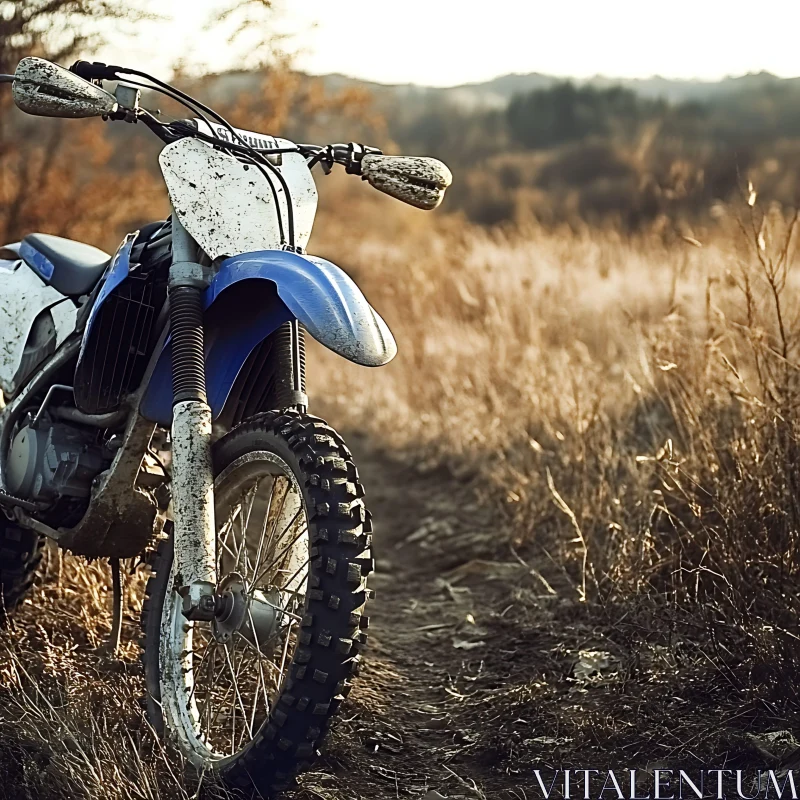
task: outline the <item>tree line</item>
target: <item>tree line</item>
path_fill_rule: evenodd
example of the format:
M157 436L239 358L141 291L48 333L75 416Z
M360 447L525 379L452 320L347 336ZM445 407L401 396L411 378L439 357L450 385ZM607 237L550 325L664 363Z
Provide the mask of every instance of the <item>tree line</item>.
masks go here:
M635 227L665 216L705 217L736 201L750 181L758 185L761 196L788 205L797 205L800 178L800 80L780 80L767 76L753 76L738 89L719 92L702 101L671 102L642 96L620 85L603 88L566 82L514 96L504 110L468 110L430 97L411 112L402 107L388 111L388 129L402 149L430 153L451 163L457 177L448 204L479 223L496 223L532 216L541 220L558 222L580 218L592 221L614 220Z

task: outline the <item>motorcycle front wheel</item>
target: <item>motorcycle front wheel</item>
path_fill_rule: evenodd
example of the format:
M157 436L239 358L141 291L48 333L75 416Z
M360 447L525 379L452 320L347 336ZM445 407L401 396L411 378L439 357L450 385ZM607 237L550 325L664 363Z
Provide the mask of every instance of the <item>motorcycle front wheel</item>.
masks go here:
M348 692L366 641L366 578L372 569L370 521L352 456L339 435L319 418L294 412L271 412L249 419L224 437L214 446L215 502L219 609L213 622L191 622L183 616L175 579L171 538L162 542L153 562L142 615L148 714L155 727L171 736L189 761L201 770L218 772L233 787L269 796L291 785L295 776L312 764L331 720Z

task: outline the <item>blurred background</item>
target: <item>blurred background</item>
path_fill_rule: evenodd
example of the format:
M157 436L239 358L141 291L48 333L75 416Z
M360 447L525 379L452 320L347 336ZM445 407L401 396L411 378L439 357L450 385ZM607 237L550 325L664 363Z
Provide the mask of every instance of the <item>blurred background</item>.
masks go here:
M669 15L619 0L599 11L584 3L565 9L539 3L496 2L489 13L481 7L457 13L451 3L378 3L361 13L346 3L306 2L300 6L257 0L227 4L222 0L114 3L84 0L6 2L0 6L0 68L12 72L20 56L34 52L67 63L78 56L134 66L175 81L243 125L303 141L364 140L393 152L422 153L445 159L457 176L443 211L484 226L527 223L612 225L629 231L659 227L683 230L719 219L752 181L762 196L786 204L795 203L800 150L800 85L792 36L800 16L790 3L771 3L776 20L768 37L726 12L725 3L675 3ZM112 244L120 233L163 212L154 156L157 147L142 131L92 123L26 121L11 105L8 91L2 97L0 234L5 240L35 228ZM111 219L99 192L113 192L115 209ZM324 210L340 205L326 185Z
M793 732L800 709L800 369L800 283L795 272L800 191L800 5L766 1L746 12L725 2L459 3L441 0L372 3L184 0L0 0L0 72L13 72L20 57L37 54L67 65L80 58L139 67L172 81L245 128L308 142L360 141L396 153L436 156L450 165L455 179L440 210L428 215L378 194L350 175L316 173L321 207L309 250L339 264L355 279L395 333L400 355L383 370L364 371L312 346L308 378L311 407L353 440L378 529L377 643L318 772L305 780L302 798L427 797L429 787L450 786L436 795L516 799L540 765L780 765L800 746ZM99 670L94 652L111 624L105 566L53 555L7 646L28 672L1 667L0 766L12 776L8 797L194 797L133 710L138 690L136 618L144 578L130 584L123 681ZM158 143L140 126L26 117L0 92L0 242L37 230L80 239L113 251L123 234L167 214L167 199L157 167ZM417 739L421 713L442 741ZM159 97L145 96L144 104L183 117ZM84 750L64 745L64 729Z

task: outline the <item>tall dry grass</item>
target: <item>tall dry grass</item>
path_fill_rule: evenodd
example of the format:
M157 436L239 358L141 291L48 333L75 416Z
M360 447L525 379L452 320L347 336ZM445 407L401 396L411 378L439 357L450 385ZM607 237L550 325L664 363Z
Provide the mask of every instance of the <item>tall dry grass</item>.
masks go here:
M409 219L385 238L320 236L319 249L347 267L391 325L401 348L396 362L374 373L356 372L320 352L309 374L312 397L322 395L324 412L340 427L365 430L424 469L445 464L452 479L469 482L494 521L491 534L460 535L442 544L454 561L492 554L546 565L599 623L636 614L655 636L669 643L688 637L713 642L712 660L734 698L752 699L752 693L798 708L800 492L797 409L800 280L796 271L797 236L795 212L745 205L704 234L666 237L663 232L626 236L610 229L553 229L476 230L446 219L439 225L416 227Z
M138 620L143 592L143 570L127 575L122 649L115 657L106 649L111 620L110 580L107 564L100 561L89 563L48 546L37 588L10 621L0 640L0 797L10 800L106 800L188 800L198 793L201 781L193 770L187 770L179 754L164 744L147 721L142 706L144 686L139 667ZM230 795L207 778L203 782L203 797L224 799Z

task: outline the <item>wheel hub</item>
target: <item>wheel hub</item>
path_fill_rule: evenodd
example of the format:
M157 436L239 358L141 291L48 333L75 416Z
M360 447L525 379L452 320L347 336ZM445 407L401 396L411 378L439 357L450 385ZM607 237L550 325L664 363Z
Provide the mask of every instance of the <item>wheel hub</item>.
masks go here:
M245 580L239 573L231 573L220 582L216 596L216 606L213 627L216 640L223 643L229 642L237 632L258 649L263 650L278 628L284 612L279 603L280 597L279 592L265 592L259 589L248 594Z

